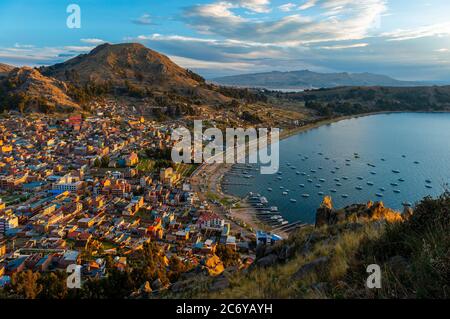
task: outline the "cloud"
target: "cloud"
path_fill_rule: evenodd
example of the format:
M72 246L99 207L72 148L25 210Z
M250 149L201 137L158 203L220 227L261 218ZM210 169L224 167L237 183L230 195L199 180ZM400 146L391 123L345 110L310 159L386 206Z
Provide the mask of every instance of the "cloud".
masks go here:
M297 7L297 5L293 3L288 3L281 5L278 7L281 11L285 12L289 12L295 10Z
M133 19L132 22L139 25L154 25L153 21L150 15L146 13L140 17L136 19Z
M450 35L450 23L441 23L439 24L435 24L421 27L413 29L399 29L394 31L382 33L381 36L388 38L388 41L403 41L410 40L427 37L436 36L441 36Z
M271 11L269 7L270 3L270 0L230 0L229 3L234 3L238 6L249 10L258 13L267 13Z
M103 39L91 38L84 38L79 40L81 41L81 42L94 45L97 45L105 43L107 41L101 40Z
M435 50L435 52L442 53L446 53L450 51L448 48L443 48Z
M306 10L311 8L315 6L317 2L317 0L307 0L303 5L299 6L299 10Z
M329 50L337 50L348 49L357 48L366 47L370 44L366 43L355 43L357 44L342 45L324 46L319 47L322 49Z
M234 9L238 8L237 2L228 2L220 1L207 4L188 7L183 11L183 20L200 33L220 36L230 39L245 41L251 40L257 42L278 44L295 45L331 41L358 40L367 37L368 33L386 9L385 0L367 0L363 1L343 0L318 0L313 4L320 7L321 14L314 16L305 16L298 14L287 15L277 19L264 20L248 18L237 14ZM308 6L314 3L308 1Z

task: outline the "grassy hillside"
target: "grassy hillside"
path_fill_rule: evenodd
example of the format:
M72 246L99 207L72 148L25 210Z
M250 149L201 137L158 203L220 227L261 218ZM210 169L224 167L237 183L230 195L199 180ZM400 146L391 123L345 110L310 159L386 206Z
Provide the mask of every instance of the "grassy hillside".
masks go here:
M220 278L210 281L198 281L196 290L183 293L182 297L225 298L416 298L448 298L450 294L450 194L446 193L438 199L426 198L414 208L414 212L403 221L391 223L380 220L364 220L351 218L334 226L312 227L303 229L287 240L261 250L253 268L244 271L226 274ZM379 264L382 271L382 289L366 289L367 274L366 269L369 264ZM213 288L218 283L227 288L219 290Z

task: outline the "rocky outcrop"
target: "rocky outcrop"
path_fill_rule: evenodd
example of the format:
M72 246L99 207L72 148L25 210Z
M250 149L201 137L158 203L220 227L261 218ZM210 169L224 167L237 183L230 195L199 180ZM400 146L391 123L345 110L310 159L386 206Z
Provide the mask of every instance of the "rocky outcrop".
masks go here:
M333 209L332 198L328 196L324 198L323 202L316 212L316 227L321 227L327 225L334 225L344 221L358 222L365 221L369 221L384 220L388 222L396 222L404 220L403 216L398 212L384 206L384 202L369 202L366 204L355 204L339 210ZM408 213L412 215L412 211Z

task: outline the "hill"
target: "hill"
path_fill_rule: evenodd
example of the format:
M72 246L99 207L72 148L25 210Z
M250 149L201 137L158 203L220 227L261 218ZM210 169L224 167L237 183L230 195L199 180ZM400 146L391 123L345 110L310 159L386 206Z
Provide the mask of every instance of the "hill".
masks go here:
M94 87L100 87L104 92L124 95L128 94L132 97L153 99L164 97L167 103L187 102L197 100L198 104L204 103L209 104L217 104L229 102L230 98L223 95L212 87L207 85L202 77L189 70L182 68L173 62L168 57L139 44L131 43L123 44L103 44L97 47L87 54L80 55L63 63L41 68L43 74L71 84L79 88Z
M3 75L5 75L14 69L14 67L6 64L0 63L0 78Z
M264 88L278 90L299 90L315 88L327 88L343 86L397 86L399 87L424 85L424 83L401 81L391 78L387 76L368 73L318 73L307 70L282 72L276 71L264 73L247 74L217 78L212 80L216 84L243 87Z
M65 112L70 112L80 107L68 95L68 88L65 83L42 75L38 70L27 67L22 68L16 68L9 72L5 78L0 81L0 101L2 101L1 108L17 110L23 112Z

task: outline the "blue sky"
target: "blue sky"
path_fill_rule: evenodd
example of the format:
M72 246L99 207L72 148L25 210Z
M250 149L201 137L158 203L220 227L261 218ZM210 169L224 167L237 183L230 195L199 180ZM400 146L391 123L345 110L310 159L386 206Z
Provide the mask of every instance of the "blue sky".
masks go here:
M69 0L0 0L0 62L18 65L45 65L63 61L78 54L87 52L97 45L103 43L138 42L167 55L180 65L190 68L209 78L224 75L277 70L283 71L305 69L321 72L368 72L386 74L400 79L413 80L435 80L450 81L450 2L446 0L201 0ZM69 29L66 25L68 4L77 4L81 9L81 29Z

